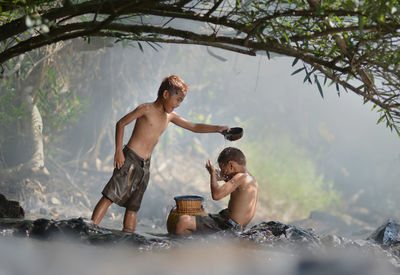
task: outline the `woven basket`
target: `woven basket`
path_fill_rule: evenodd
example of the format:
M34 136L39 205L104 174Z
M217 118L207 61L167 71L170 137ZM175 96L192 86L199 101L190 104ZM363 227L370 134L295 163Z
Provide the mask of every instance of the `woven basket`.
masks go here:
M186 196L180 196L174 197L174 199L176 203L177 211L183 213L188 214L192 212L195 212L202 208L203 197L199 196L188 195Z
M199 196L178 196L173 198L176 202L176 206L170 212L167 219L167 229L169 233L174 234L176 231L176 224L180 216L183 215L197 216L199 215L203 216L207 215L203 208L202 203L204 199Z

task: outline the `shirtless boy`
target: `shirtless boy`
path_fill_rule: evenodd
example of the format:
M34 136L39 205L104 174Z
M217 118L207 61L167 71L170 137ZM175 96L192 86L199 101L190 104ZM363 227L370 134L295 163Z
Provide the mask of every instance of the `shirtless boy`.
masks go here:
M214 200L219 200L229 195L230 197L228 208L221 211L217 214L210 214L207 216L194 216L184 215L180 216L176 226L176 234L207 233L230 229L236 231L242 231L254 216L258 199L258 184L254 177L247 171L246 164L246 159L243 153L239 149L232 147L226 147L220 154L218 158L218 162L220 169L218 173L209 159L205 166L210 174L210 179L211 195ZM222 185L218 185L217 180L223 180L226 182Z
M179 76L172 75L163 79L159 89L156 101L139 105L136 109L126 115L117 122L116 127L114 166L113 175L105 187L102 192L103 196L96 205L91 218L96 226L100 223L110 205L114 202L119 205L126 208L123 224L123 231L130 232L134 232L136 225L136 215L141 203L143 195L147 187L149 178L150 158L152 152L160 137L170 122L188 130L198 133L211 133L216 132L221 133L225 130L229 130L229 127L203 124L190 122L181 117L173 111L181 104L187 93L188 87ZM124 131L124 127L136 119L136 122L132 134L128 143L123 149L122 146Z

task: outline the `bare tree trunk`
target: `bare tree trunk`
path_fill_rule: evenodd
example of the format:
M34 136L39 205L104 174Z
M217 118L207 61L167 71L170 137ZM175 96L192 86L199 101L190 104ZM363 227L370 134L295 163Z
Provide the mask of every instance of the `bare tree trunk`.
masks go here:
M37 107L33 102L32 92L34 87L29 86L22 89L21 99L27 116L22 122L22 130L24 133L22 137L24 140L22 143L26 148L30 155L27 161L25 161L13 167L0 170L0 174L3 179L16 180L33 175L48 175L49 173L45 166L44 162L43 139L42 131L43 127L42 117Z

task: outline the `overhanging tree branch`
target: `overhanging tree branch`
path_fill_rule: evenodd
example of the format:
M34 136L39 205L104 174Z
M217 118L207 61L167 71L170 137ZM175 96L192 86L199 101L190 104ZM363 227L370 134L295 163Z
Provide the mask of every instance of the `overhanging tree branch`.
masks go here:
M245 2L239 1L234 3L228 0L174 1L150 0L91 0L60 6L60 2L37 0L28 3L41 19L50 28L48 33L41 32L38 25L29 28L25 24L27 13L18 5L0 13L6 19L0 25L0 40L4 42L0 58L0 63L45 45L79 37L100 36L137 41L205 45L254 56L257 52L276 53L301 60L314 68L306 76L322 74L339 85L363 97L365 101L371 101L385 111L389 125L399 131L400 75L400 49L400 23L399 12L392 2L388 2L383 6L374 1L365 1L353 7L333 0L318 1L308 0L308 7L304 5L304 0L252 1ZM166 27L156 18L168 20L174 19L174 24L170 27Z

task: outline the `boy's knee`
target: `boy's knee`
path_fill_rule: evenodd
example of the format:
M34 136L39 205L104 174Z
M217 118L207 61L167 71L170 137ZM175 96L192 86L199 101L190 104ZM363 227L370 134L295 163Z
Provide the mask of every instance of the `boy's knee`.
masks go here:
M175 233L179 235L188 233L188 229L192 229L192 221L193 217L188 215L183 215L179 217L179 218L176 225L176 231Z
M101 201L102 204L110 206L113 202L108 198L107 197L103 195L100 201Z

